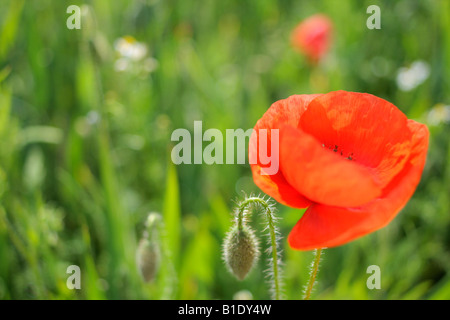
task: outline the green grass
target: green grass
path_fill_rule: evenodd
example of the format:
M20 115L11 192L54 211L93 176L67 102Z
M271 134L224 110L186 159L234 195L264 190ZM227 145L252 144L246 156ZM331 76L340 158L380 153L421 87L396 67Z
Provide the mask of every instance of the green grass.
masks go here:
M231 299L239 290L249 290L255 299L270 299L270 293L264 280L265 258L261 260L245 281L239 282L228 272L221 259L222 241L231 224L234 201L243 197L243 193L260 192L253 183L249 165L174 165L170 159L172 131L177 128L193 129L194 120L203 120L203 129L250 129L273 102L295 94L344 90L370 93L391 101L411 118L428 124L428 112L438 104L450 104L450 3L441 0L361 1L183 1L156 0L128 1L27 1L7 0L0 3L0 299ZM343 246L326 250L312 299L450 299L450 125L429 125L431 134L428 158L421 182L410 202L388 227ZM335 26L333 46L326 61L314 69L289 44L290 31L301 19L318 12L328 14ZM284 266L285 297L289 299L301 299L313 253L294 251L287 246L286 237L303 212L277 204ZM164 252L160 273L152 284L141 281L135 262L135 254L148 212L161 212L165 230L161 242ZM114 70L118 55L113 46L116 40L128 34L146 45L151 68L146 71L143 61L124 72ZM422 59L430 65L430 77L409 93L399 90L396 83L397 69ZM66 7L72 4L82 6L81 30L66 29ZM381 7L382 30L368 30L366 8L373 3ZM68 266L74 264L81 267L82 290L69 290L66 285ZM381 290L367 290L367 267L376 264L381 268ZM254 216L254 227L263 238L260 217Z

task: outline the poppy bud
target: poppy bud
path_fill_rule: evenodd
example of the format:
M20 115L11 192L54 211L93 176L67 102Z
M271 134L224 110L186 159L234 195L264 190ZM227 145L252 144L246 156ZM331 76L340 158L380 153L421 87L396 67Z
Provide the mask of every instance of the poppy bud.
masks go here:
M146 230L142 238L139 243L136 254L136 261L138 269L141 275L145 282L149 282L154 279L158 271L161 259L160 245L159 240L159 231L158 226L162 219L160 214L152 212L148 216L146 222Z
M154 241L150 241L150 240L146 238L142 238L140 242L137 251L136 257L138 269L141 275L145 282L149 282L154 279L159 268L160 260L160 252L158 244Z
M228 233L224 242L223 258L228 268L232 274L236 276L239 280L243 280L251 269L256 263L259 257L258 241L252 229L244 225L240 229L238 226L234 226Z
M304 20L292 31L291 38L292 45L306 56L313 65L317 64L329 50L331 42L331 36L333 25L330 19L325 14L316 14Z

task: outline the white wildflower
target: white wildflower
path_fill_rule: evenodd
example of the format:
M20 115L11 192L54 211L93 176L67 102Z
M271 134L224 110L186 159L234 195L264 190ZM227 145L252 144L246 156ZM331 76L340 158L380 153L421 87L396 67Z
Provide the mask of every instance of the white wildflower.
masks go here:
M450 105L439 104L435 106L428 112L427 118L427 122L431 125L438 125L441 123L450 123Z
M425 62L420 60L412 63L409 68L403 67L398 70L396 81L398 86L400 90L405 91L410 91L412 90L421 84L429 77L430 73L429 65Z
M121 57L131 59L129 60L138 61L144 58L147 54L147 48L144 43L139 42L131 36L126 36L115 40L114 47Z

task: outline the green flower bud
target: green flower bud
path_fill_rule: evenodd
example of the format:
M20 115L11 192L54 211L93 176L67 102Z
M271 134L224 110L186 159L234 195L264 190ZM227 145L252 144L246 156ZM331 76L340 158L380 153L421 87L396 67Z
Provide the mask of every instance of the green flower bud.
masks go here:
M258 241L254 233L254 231L247 226L243 225L242 228L235 226L227 233L224 243L223 250L223 258L230 272L240 280L244 279L252 268L256 263L260 254L258 247Z
M161 260L160 241L159 229L162 221L162 218L160 214L152 211L148 216L145 225L146 229L142 238L139 243L136 254L136 262L140 273L145 282L149 282L154 279L158 271Z
M154 242L146 238L142 238L138 246L136 257L138 269L141 275L145 282L151 282L155 277L159 268L160 260L160 253L159 246Z

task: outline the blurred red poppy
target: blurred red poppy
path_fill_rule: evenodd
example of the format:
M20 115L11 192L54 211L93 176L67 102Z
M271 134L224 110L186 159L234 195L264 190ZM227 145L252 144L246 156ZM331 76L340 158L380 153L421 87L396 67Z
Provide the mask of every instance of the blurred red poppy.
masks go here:
M291 232L288 238L290 246L295 249L306 250L341 245L386 226L404 206L413 194L420 180L427 154L429 133L426 126L409 119L394 105L378 97L364 93L339 91L318 95L296 95L274 103L256 124L249 146L249 156L258 159L258 133L260 129L279 129L279 171L272 175L264 175L264 165L258 160L251 166L254 182L266 193L281 203L296 208L308 208Z
M320 14L316 14L302 21L293 31L291 35L291 42L293 46L307 57L311 63L315 64L319 62L322 57L328 52L330 46L332 34L332 28L333 26L331 20L326 15Z

